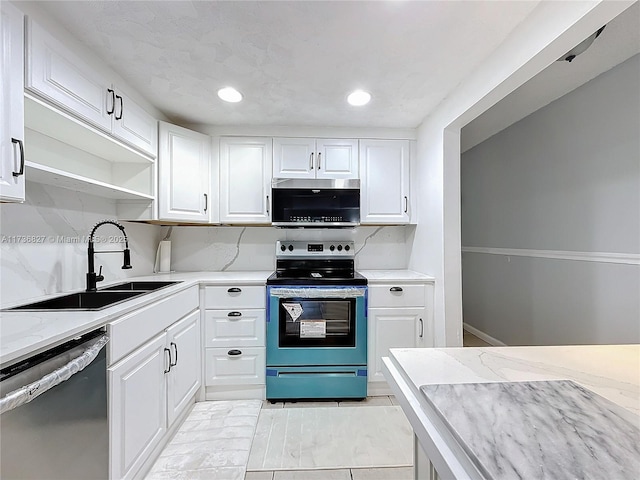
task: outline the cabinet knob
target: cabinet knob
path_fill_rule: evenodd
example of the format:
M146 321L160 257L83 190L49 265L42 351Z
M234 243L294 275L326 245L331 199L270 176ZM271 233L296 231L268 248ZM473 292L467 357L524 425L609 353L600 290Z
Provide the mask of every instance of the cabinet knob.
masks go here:
M227 290L228 293L241 293L242 291L241 289L236 287L232 287Z
M229 350L228 353L229 356L238 356L242 354L242 351L237 349L231 349L233 350Z
M390 292L403 292L403 288L401 287L392 287L388 290L390 290Z

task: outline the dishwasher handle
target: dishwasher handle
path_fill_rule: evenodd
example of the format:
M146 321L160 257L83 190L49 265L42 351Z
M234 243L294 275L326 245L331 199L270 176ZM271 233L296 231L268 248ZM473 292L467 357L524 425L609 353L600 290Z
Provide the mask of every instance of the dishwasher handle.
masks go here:
M109 337L104 334L87 343L87 346L81 354L73 359L63 366L56 369L34 382L28 384L11 392L0 399L0 415L23 405L33 400L44 393L70 378L75 374L81 371L93 362L103 348L109 341Z

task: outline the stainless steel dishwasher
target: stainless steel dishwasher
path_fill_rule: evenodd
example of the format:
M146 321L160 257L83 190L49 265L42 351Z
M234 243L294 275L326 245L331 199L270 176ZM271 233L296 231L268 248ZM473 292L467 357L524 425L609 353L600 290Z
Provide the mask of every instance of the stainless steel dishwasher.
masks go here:
M96 330L4 369L0 370L0 476L3 480L18 479L108 479L108 444L106 355L104 347L109 339L103 330Z

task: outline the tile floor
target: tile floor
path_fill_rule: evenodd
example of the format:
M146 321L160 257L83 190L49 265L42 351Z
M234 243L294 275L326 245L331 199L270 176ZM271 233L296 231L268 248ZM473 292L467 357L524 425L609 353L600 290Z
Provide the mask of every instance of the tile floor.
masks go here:
M145 479L148 480L357 480L413 480L413 467L351 468L338 468L314 470L246 471L251 447L254 437L260 409L327 407L349 407L392 406L398 404L393 396L369 397L362 401L318 402L280 402L273 404L267 401L262 402L258 400L202 402L196 404L187 419L164 450ZM224 451L224 455L215 455L216 451Z
M306 470L266 471L247 471L243 480L413 480L413 467L381 467L379 468L353 468ZM393 395L387 396L368 397L361 401L344 401L336 402L332 401L310 402L277 402L273 404L265 400L262 405L263 409L326 407L348 407L359 406L364 407L398 405L397 399Z

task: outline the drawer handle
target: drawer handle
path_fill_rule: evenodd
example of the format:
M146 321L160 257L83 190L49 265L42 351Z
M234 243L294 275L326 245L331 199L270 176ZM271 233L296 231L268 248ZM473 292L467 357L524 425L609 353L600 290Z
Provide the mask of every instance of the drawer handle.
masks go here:
M168 353L168 367L164 371L165 374L170 372L172 366L171 357L171 352L168 348L164 348L164 351L167 355Z
M230 288L226 291L229 293L240 293L243 291L239 288L235 287L231 288Z
M233 350L229 350L228 353L229 356L237 356L242 355L242 351L237 349L231 349Z
M228 313L228 317L240 317L242 316L241 312L235 311L233 311Z
M390 292L403 292L403 288L401 287L391 287L390 290Z
M170 346L175 350L175 361L173 362L172 363L170 359L170 367L173 367L177 365L178 361L178 351L176 343L172 342L170 342Z

